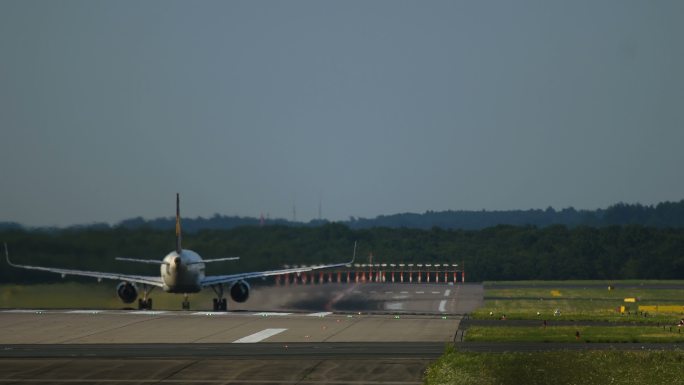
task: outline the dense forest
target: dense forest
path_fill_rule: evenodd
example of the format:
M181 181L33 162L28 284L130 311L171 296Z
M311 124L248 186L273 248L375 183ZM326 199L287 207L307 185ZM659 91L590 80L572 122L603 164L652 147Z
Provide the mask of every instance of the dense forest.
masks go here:
M184 238L184 247L197 251L205 258L241 256L238 262L221 262L208 267L209 274L276 268L286 265L344 261L350 258L354 241L359 241L359 262L366 262L370 253L374 254L374 262L464 263L469 281L540 279L684 279L684 228L660 228L635 225L591 227L554 225L543 227L502 225L479 230L385 228L354 229L342 224L325 224L318 226L244 226L226 230L200 229ZM101 228L80 228L43 230L7 229L0 231L0 240L8 243L12 259L16 263L145 274L158 274L158 266L115 261L114 257L160 259L174 247L174 233L172 224L161 230L145 227L132 229L124 226ZM58 275L10 268L3 260L0 282L31 282L60 280Z
M500 211L429 211L421 214L411 213L384 215L369 219L352 217L345 221L335 222L347 226L352 229L369 229L377 227L427 229L433 228L475 230L501 225L545 227L555 225L563 225L569 227L585 226L600 227L619 225L639 225L662 228L673 227L684 227L684 200L677 202L663 202L656 205L627 204L621 203L611 206L606 209L588 210L576 210L572 208L557 210L550 207L544 210L539 209ZM308 222L297 222L280 219L228 216L216 214L209 218L183 218L185 232L194 232L205 229L230 229L243 226L269 226L276 225L306 227L316 227L330 222L319 219ZM113 227L122 227L130 229L148 228L161 230L174 227L175 217L148 219L138 217L125 220L113 226L106 223L99 223L76 226L72 228L90 228L105 229ZM0 229L19 229L23 228L19 223L0 222Z

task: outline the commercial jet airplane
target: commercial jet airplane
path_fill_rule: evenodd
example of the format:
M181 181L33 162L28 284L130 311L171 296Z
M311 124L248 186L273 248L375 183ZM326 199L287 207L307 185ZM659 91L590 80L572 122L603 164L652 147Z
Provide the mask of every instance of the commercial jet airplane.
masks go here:
M70 275L93 277L99 279L109 279L122 281L116 288L117 294L124 303L132 303L138 299L138 309L152 310L152 299L148 296L154 288L159 287L169 293L177 293L184 294L183 310L189 309L188 293L196 293L207 287L212 287L217 297L213 299L213 311L227 311L227 302L224 296L224 285L228 290L232 299L240 303L244 302L249 298L250 285L244 280L283 274L298 273L314 270L346 266L353 263L356 255L356 242L351 262L256 272L251 272L226 275L205 276L205 264L215 262L239 259L238 257L203 260L198 253L181 247L181 228L179 194L176 196L176 248L165 256L161 261L155 260L124 258L117 258L117 260L151 264L156 264L160 266L160 276L148 276L78 270L15 264L10 261L8 249L5 242L5 252L8 265L18 268L46 271L60 274L64 277ZM136 284L142 285L142 298L138 298L139 292Z

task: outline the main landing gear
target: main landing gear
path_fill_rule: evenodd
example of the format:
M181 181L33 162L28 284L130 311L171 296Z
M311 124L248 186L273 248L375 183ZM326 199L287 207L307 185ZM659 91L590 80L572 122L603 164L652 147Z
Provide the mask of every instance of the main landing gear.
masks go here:
M143 284L142 286L143 290L143 298L139 298L138 301L138 309L141 310L152 310L152 303L153 303L151 298L148 298L148 296L154 288L154 286L151 287Z
M222 283L217 285L212 285L211 288L213 289L217 296L217 298L213 298L213 311L227 311L227 302L226 298L223 297L223 287Z
M184 300L182 303L182 309L185 310L190 310L190 304L188 298L188 294L186 293L184 293Z

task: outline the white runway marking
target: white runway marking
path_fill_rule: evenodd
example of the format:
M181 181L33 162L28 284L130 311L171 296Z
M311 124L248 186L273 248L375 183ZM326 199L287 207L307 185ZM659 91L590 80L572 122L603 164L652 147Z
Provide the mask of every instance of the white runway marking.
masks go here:
M269 328L245 337L238 339L232 343L254 343L259 342L270 337L283 332L288 329L282 328Z
M385 291L385 294L393 294L393 291Z
M403 310L404 308L404 303L400 302L388 302L390 303L386 303L385 308L387 310Z
M98 314L102 312L98 310L72 310L74 311L69 311L66 313L75 314Z
M206 312L196 312L191 314L194 315L198 315L209 316L222 315L226 315L229 313L225 312L218 312L208 311Z
M272 316L285 316L290 315L293 313L275 312L262 312L258 313L255 313L256 316L265 316L263 317Z
M447 297L450 295L451 291L452 290L448 289L446 290L445 291L444 296Z
M132 311L126 314L150 315L155 315L167 313L166 311L152 311L142 310L140 311Z
M401 291L400 294L408 294L408 291Z
M445 306L447 301L445 300L441 300L439 306L438 311L441 312L445 312Z
M440 292L438 291L432 291L431 294L440 294Z
M416 294L424 294L424 291L416 291Z
M307 316L314 317L324 317L328 315L333 314L332 312L318 312L320 313L315 313L307 314Z

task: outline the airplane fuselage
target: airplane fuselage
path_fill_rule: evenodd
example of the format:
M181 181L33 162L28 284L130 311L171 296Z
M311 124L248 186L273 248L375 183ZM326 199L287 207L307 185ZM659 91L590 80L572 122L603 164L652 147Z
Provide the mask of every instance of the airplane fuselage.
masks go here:
M170 293L195 293L202 290L201 283L205 276L205 266L200 255L191 250L183 249L179 255L175 250L165 256L160 267L163 284L163 290Z

